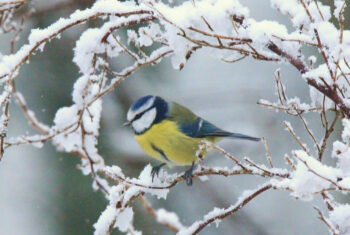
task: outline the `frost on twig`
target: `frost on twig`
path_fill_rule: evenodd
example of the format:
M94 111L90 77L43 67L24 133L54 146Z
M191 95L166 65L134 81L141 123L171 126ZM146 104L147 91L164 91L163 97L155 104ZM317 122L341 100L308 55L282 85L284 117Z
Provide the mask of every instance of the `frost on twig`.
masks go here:
M235 204L225 209L215 208L210 212L203 217L203 220L197 221L190 226L179 231L178 235L197 234L205 227L214 222L216 223L216 226L218 226L221 220L230 215L231 215L243 207L252 200L259 195L272 187L271 184L267 183L259 187L255 190L249 190L245 191Z

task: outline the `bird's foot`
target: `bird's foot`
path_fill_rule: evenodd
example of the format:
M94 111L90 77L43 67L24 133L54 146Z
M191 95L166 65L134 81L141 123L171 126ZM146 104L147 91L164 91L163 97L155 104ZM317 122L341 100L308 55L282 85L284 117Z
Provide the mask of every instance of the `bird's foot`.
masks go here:
M193 174L194 166L194 162L193 162L190 168L186 171L185 170L184 178L186 182L187 185L190 186L192 185L193 181L192 182Z
M152 179L152 183L156 174L158 177L160 169L165 165L167 164L163 163L162 164L152 167L151 173Z

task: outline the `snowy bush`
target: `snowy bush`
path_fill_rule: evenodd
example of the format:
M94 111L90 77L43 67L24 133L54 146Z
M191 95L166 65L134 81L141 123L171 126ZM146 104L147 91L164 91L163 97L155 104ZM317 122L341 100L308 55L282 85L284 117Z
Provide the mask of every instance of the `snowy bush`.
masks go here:
M204 228L214 222L218 225L220 221L233 214L262 193L268 190L289 191L291 196L311 203L316 195L322 196L327 212L316 208L317 214L332 234L350 234L350 206L336 201L332 195L340 192L348 195L350 187L350 30L344 29L346 0L333 0L331 5L326 5L317 0L270 0L271 7L291 20L292 29L281 23L269 20L256 20L241 0L195 0L179 3L145 0L120 2L116 0L98 0L89 8L76 11L66 18L61 18L45 29L32 29L27 43L14 53L13 46L16 36L10 43L12 53L5 55L0 54L0 81L3 89L0 98L1 112L0 159L5 156L7 148L27 144L40 148L45 142L50 141L58 150L72 153L81 158L80 168L84 174L92 176L94 188L103 192L107 198L106 208L94 225L96 234L109 234L115 229L128 234L142 234L133 227L133 201L139 200L154 219L178 234L197 234ZM227 208L215 208L192 224L184 225L175 213L162 208L154 209L143 195L147 194L160 198L166 198L169 191L184 179L182 174L171 174L161 171L160 176L153 183L150 174L151 168L148 164L137 178L129 178L119 166L106 166L97 149L101 114L103 110L103 97L113 90L133 73L143 67L150 65L156 66L161 60L169 58L174 69L181 70L194 52L207 49L214 57L226 63L233 63L248 57L263 61L288 64L300 72L300 77L287 79L302 79L309 88L311 101L307 103L297 98L289 98L282 83L280 69L275 74L278 95L276 103L260 99L259 105L282 111L299 119L315 144L309 148L297 135L289 122L284 122L285 127L299 145L300 149L290 149L292 157L285 157L288 168L275 167L266 142L267 166L258 164L248 158L239 160L218 146L203 142L203 148L213 150L231 160L233 166L221 167L198 167L193 174L195 178L213 175L233 177L242 174L265 178L266 182L252 190L246 190L236 202ZM45 44L60 38L62 32L76 25L85 23L98 18L103 21L102 27L85 29L76 43L73 62L79 67L80 75L76 80L72 94L73 106L58 108L52 126L41 123L27 106L24 96L16 90L14 83L22 65L29 61L33 53L45 53ZM15 105L12 100L16 101L31 125L39 132L35 135L11 136L6 127L10 121L9 105ZM19 35L23 25L13 20L13 13L21 6L27 4L27 0L0 0L1 30L3 34L14 31ZM303 115L308 112L320 116L322 122L319 127L324 129L324 136L320 139L316 138ZM127 54L134 62L119 71L113 71L109 63L110 59ZM342 120L343 127L342 139L329 143L335 124ZM336 158L337 165L327 165L324 158ZM307 48L315 48L315 55L308 57L304 53ZM127 41L120 34L120 29L126 29ZM331 157L325 154L326 148L333 149ZM317 63L316 56L323 59Z

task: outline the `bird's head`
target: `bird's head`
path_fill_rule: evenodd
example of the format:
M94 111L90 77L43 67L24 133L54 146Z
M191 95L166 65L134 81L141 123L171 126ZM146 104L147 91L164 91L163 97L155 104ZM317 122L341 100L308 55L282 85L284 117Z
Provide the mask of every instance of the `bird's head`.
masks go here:
M169 107L168 102L161 98L162 97L149 95L140 98L132 104L128 111L127 116L127 120L126 125L131 125L133 129L135 134L141 134L148 130L152 125L158 123L167 118L168 114Z

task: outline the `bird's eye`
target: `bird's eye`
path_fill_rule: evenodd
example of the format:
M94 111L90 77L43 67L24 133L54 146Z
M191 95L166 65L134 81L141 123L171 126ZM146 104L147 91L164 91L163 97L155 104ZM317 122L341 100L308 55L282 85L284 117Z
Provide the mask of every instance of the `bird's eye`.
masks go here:
M147 112L153 108L155 108L153 106L141 112L136 115L135 116L130 122L136 121L136 120L140 118Z
M133 120L134 121L140 118L145 112L146 111L142 112L136 115Z

